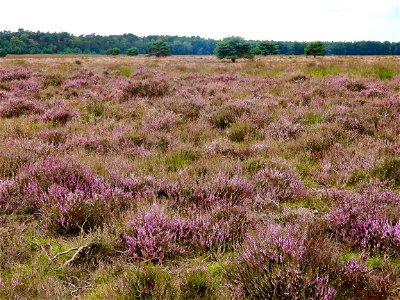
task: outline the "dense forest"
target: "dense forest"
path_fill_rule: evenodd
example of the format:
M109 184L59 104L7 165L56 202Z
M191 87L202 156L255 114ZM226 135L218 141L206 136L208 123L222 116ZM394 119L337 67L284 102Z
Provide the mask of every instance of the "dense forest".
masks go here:
M171 36L160 36L154 35L142 37L130 34L103 36L94 34L76 36L66 32L57 33L41 32L33 32L21 29L16 32L6 31L0 32L0 47L10 54L105 54L108 48L119 48L122 53L126 53L127 49L134 47L138 49L140 54L148 54L148 44L160 39L164 40L169 46L171 55L202 55L213 54L217 41L213 39L207 39L196 36L189 37ZM324 42L325 48L325 54L330 55L400 55L400 42L355 41L357 42ZM287 55L302 55L308 42L299 42L277 41L278 54ZM249 41L255 48L257 41Z

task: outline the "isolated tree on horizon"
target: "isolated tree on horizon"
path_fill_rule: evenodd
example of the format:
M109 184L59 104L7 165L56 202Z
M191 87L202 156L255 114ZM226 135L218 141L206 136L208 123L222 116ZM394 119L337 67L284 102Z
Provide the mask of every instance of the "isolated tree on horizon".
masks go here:
M323 56L324 54L325 48L323 43L319 41L316 41L309 43L304 50L305 55L313 55L314 57L319 56Z
M255 49L255 54L266 56L267 55L277 55L278 53L277 47L275 43L271 41L262 41L258 43Z
M150 56L163 57L168 56L170 55L169 51L169 47L167 43L165 41L161 40L157 40L149 44L148 49L148 55Z
M254 55L251 52L251 44L246 41L242 38L238 37L228 37L217 43L215 50L215 55L220 59L226 58L231 60L233 62L240 58L249 58L247 59L253 58Z

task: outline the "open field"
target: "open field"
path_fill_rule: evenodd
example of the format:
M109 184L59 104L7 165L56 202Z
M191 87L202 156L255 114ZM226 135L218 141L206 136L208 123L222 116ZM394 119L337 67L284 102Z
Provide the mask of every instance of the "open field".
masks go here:
M0 299L397 299L400 294L400 57L327 57L317 58L276 56L232 63L211 57L186 56L169 58L81 56L8 56L0 61Z

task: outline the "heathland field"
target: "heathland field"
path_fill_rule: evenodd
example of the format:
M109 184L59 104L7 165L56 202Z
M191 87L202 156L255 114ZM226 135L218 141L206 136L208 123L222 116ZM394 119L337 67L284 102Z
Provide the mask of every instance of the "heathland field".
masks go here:
M188 56L168 58L83 56L9 56L0 60L0 299L373 299L399 299L400 291L400 57L267 57L233 63L206 56Z

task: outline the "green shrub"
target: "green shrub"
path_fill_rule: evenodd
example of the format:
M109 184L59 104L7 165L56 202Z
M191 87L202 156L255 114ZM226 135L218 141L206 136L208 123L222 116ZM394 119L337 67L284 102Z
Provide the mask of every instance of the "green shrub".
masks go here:
M111 48L107 50L106 49L106 54L109 55L116 56L120 54L120 49L118 48Z
M374 168L371 173L372 176L377 177L383 180L386 180L393 181L395 185L399 186L400 184L400 159L393 158L389 158L384 161L381 165Z
M0 49L0 57L6 57L7 53L5 49L1 48Z
M218 128L223 129L224 129L228 128L231 124L235 122L235 119L233 115L229 112L224 110L219 110L221 111L216 112L213 117L212 120L213 125Z
M230 128L228 136L231 141L236 142L242 142L246 139L245 138L249 131L249 125L245 123L234 123Z
M203 270L195 270L186 274L183 282L180 287L181 293L180 297L182 300L201 299L216 299L216 289L215 284L209 273Z
M139 54L139 52L138 48L134 47L132 47L128 49L127 50L126 54L129 56L135 56Z
M123 279L113 285L101 295L98 295L103 299L123 299L127 300L152 299L176 299L177 293L176 288L172 282L172 276L159 268L152 265L146 265L141 268L128 273L123 276Z
M175 172L180 169L184 166L190 163L198 158L198 154L192 151L188 150L182 150L177 153L170 155L167 157L165 162L167 167L168 172Z

